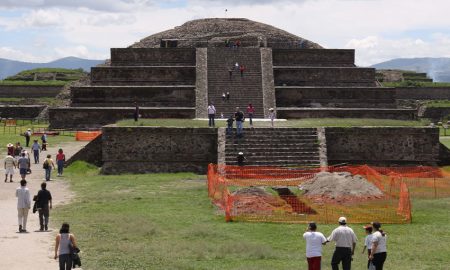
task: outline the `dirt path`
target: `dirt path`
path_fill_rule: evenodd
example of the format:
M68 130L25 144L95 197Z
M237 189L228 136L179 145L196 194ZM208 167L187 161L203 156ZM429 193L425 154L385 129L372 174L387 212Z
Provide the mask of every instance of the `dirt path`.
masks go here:
M17 169L13 178L14 183L4 183L4 175L3 158L1 159L0 196L0 251L1 257L0 270L15 270L32 269L41 270L58 269L58 263L53 259L54 251L54 239L56 232L60 229L60 224L55 224L52 220L52 214L50 211L49 232L39 232L39 221L38 214L33 214L31 209L28 215L27 229L28 233L18 233L17 208L17 200L15 196L15 189L19 186L20 176ZM63 148L67 159L85 145L87 142L71 142L61 144L54 148L50 147L45 151L40 154L40 164L34 164L34 159L30 153L32 174L27 176L27 186L30 191L31 197L39 192L40 186L44 179L44 171L42 168L42 164L47 154L51 154L54 161L59 146ZM51 192L53 199L53 207L69 202L72 196L69 190L68 184L64 181L60 181L65 177L58 177L56 170L52 172L51 181L47 183L47 189Z

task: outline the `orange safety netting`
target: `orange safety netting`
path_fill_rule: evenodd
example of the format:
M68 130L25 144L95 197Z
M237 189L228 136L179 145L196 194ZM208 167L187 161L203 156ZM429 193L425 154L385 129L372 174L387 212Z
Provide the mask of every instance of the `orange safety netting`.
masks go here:
M291 168L248 166L242 167L210 164L208 168L208 194L211 199L224 213L227 221L235 220L279 222L307 222L312 220L323 223L335 223L339 216L345 216L355 223L364 223L377 220L383 223L406 223L411 221L411 208L410 197L433 198L450 196L450 174L435 167L395 167L349 166L313 168ZM361 175L381 191L384 195L371 197L344 196L332 199L319 196L302 196L300 189L290 188L294 190L299 190L297 194L279 194L280 187L295 187L313 178L322 171L335 172L348 172L354 175Z
M75 134L75 140L78 141L91 141L95 139L97 137L103 133L100 131L77 131Z

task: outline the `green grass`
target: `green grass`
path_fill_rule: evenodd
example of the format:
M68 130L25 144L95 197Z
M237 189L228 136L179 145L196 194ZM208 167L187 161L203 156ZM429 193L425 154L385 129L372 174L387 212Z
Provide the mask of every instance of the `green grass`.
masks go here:
M349 118L342 119L334 118L322 118L318 119L310 118L309 119L293 120L275 122L275 126L280 127L337 127L368 126L425 126L429 124L429 120L411 121L380 119L363 119L359 118L355 119ZM175 127L208 127L208 121L204 120L178 119L141 119L137 122L131 119L129 120L122 120L117 123L118 126L152 126ZM270 127L270 121L266 121L264 122L254 122L254 127ZM226 127L226 122L223 120L216 120L216 127ZM244 123L244 127L249 127L248 118Z
M381 82L382 86L385 87L431 87L450 87L450 83L432 82L426 82L408 81L404 81L400 82Z
M63 101L59 99L57 99L53 97L49 97L31 98L8 97L7 97L0 97L0 103L19 105L27 104L29 105L33 104L34 105L39 105L39 104L51 106L56 106L60 105Z
M25 76L32 75L35 73L53 73L74 74L78 74L80 75L86 73L82 70L84 69L74 69L56 68L37 68L35 69L27 70L19 72L17 75Z
M450 149L450 136L448 137L442 138L441 136L440 141L440 142L446 146L446 147Z
M98 169L85 163L77 162L64 172L77 196L72 203L57 207L53 213L52 221L59 224L64 221L69 222L82 250L83 268L99 270L104 269L245 269L306 269L304 240L301 238L306 225L236 222L227 224L207 197L205 177L188 173L106 176L98 175ZM388 233L388 257L385 269L405 270L435 269L447 269L450 258L450 214L450 199L438 200L414 200L413 224L403 225L387 225L383 227ZM363 239L363 230L361 225L352 225L359 238L357 249L353 263L353 269L365 269L366 256L361 254ZM323 269L329 270L333 245L324 246ZM336 225L319 225L319 230L327 236Z
M448 100L436 100L428 101L423 105L426 105L428 107L434 107L445 108L449 108L450 106L450 99Z
M13 80L9 81L5 80L1 80L3 81L0 81L0 85L4 85L23 86L63 86L68 83L71 81L59 81L55 80L43 81L17 81Z

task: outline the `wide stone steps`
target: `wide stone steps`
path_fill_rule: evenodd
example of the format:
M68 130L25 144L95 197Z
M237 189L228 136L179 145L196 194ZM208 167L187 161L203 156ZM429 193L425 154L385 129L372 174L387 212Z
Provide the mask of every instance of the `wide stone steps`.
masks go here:
M280 118L293 119L316 118L364 118L385 119L408 120L415 120L417 117L417 110L413 109L401 109L379 108L313 108L277 107L277 117Z
M268 160L264 161L248 161L248 159L245 163L246 166L272 166L293 167L306 167L304 166L316 167L320 166L320 161L316 160L295 160L297 161L289 160L280 160L272 161ZM229 165L234 165L234 166L238 165L236 161L227 161L226 164Z

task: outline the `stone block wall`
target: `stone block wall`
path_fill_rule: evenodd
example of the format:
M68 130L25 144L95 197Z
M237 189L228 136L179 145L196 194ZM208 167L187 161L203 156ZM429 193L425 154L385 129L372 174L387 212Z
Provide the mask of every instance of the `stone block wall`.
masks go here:
M196 71L195 66L163 66L157 67L141 66L139 67L95 67L91 68L91 85L102 85L104 86L113 85L119 86L122 85L195 85Z
M412 87L396 87L396 95L397 99L412 100L433 100L450 99L450 87L422 87L418 88Z
M367 108L309 108L281 107L277 107L277 117L283 119L293 119L316 118L365 118L384 119L407 120L415 120L417 117L417 110L411 109L389 109Z
M60 93L63 87L61 86L33 86L5 85L0 85L0 97L3 98L19 97L22 98L33 98L50 97L54 97Z
M140 107L195 107L195 88L191 86L109 86L92 86L88 87L71 87L71 106L76 107L90 107L94 106L103 107L110 107L115 106L122 107L133 106L133 102L137 101Z
M91 141L75 154L68 159L64 165L66 167L76 161L84 161L88 163L93 164L99 167L103 165L102 158L102 136L100 135L93 140Z
M195 65L196 61L196 52L195 48L111 48L111 66L163 66L180 65L184 66Z
M435 122L444 120L445 119L450 118L450 108L448 107L426 107L424 111L422 117L424 118L428 118Z
M105 126L103 129L103 142L102 149L103 161L102 174L136 173L165 172L193 172L205 174L209 163L217 163L217 129L207 128L175 128L153 127L127 127Z
M330 67L274 67L274 72L275 86L355 86L368 87L375 86L375 69L371 68L362 68L338 67L334 68Z
M273 65L276 66L329 66L350 67L354 67L355 55L355 51L351 49L281 49L273 49Z
M41 112L45 107L46 106L40 105L0 105L0 117L3 118L25 119L29 119L36 118Z
M346 163L353 164L364 164L391 165L414 164L433 165L439 161L439 130L436 128L421 128L389 127L354 127L350 128L325 128L328 162L330 164Z

